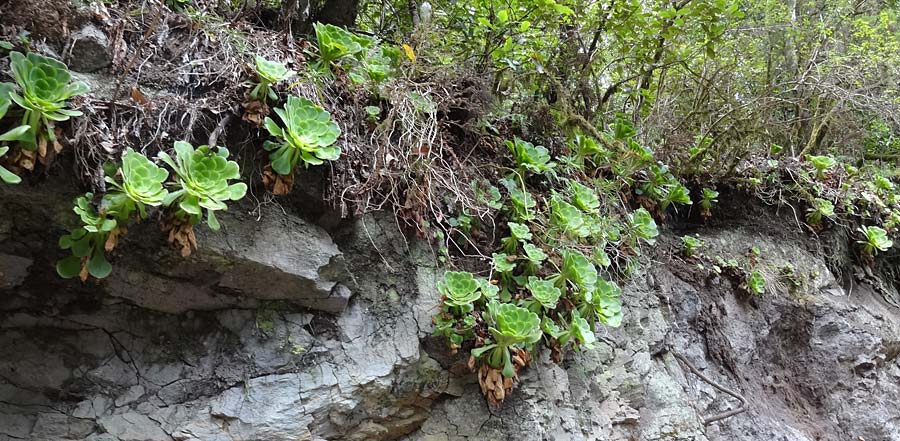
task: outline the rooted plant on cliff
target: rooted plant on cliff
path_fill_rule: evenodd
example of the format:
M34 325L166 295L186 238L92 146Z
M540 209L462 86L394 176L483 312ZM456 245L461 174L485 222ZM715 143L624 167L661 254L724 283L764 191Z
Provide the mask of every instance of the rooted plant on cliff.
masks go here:
M168 193L162 184L168 177L168 171L155 165L143 155L129 148L123 156L122 165L116 175L121 177L121 183L109 175L104 180L112 187L101 199L97 207L93 206L93 194L89 193L76 199L74 210L79 216L82 225L60 239L59 246L65 250L71 250L72 256L62 259L57 265L57 270L60 276L67 278L79 276L83 282L90 276L100 279L109 275L113 269L104 255L116 247L120 238L126 234L129 223L137 213L138 219L147 219L147 206L160 206Z
M264 148L272 153L269 155L271 170L279 176L287 177L287 183L292 183L292 177L295 170L302 162L305 166L322 164L326 161L335 160L340 157L341 151L339 147L333 145L341 133L340 127L333 121L329 113L306 98L291 96L283 108L276 108L275 111L284 125L283 129L271 118L265 118L265 128L276 141L265 141ZM269 176L275 194L287 194L291 188L275 180L276 176Z
M87 85L81 82L71 82L71 76L66 66L59 61L33 53L25 55L18 52L10 52L10 60L11 74L19 88L9 91L9 98L24 110L21 125L29 127L21 136L17 137L24 157L16 161L25 169L33 167L34 155L42 159L47 158L49 149L58 154L62 147L58 142L55 123L68 120L71 116L81 116L82 112L66 108L68 98L89 92Z
M255 58L255 68L259 82L250 93L250 99L264 102L265 100L278 101L278 96L271 86L280 82L293 76L294 72L286 67L285 64L268 60L258 55Z
M206 211L207 224L212 231L221 228L214 212L228 209L225 202L241 200L247 192L247 185L241 182L232 183L228 181L241 178L239 166L235 161L228 160L229 152L225 147L219 147L214 150L205 144L195 149L187 142L179 141L174 144L175 159L165 152L160 152L159 158L174 170L178 178L173 191L164 198L163 204L170 209L163 223L163 229L168 232L170 242L179 246L183 256L190 255L192 249L198 248L192 227L202 221L204 208Z
M57 263L56 268L59 275L64 278L71 278L78 276L82 281L86 281L89 276L99 279L107 277L112 272L112 267L104 254L113 248L107 244L111 235L118 227L118 221L110 216L114 214L104 200L99 211L92 206L93 193L87 193L75 199L75 206L73 210L79 217L82 225L59 239L59 247L64 250L70 250L72 255L61 260Z

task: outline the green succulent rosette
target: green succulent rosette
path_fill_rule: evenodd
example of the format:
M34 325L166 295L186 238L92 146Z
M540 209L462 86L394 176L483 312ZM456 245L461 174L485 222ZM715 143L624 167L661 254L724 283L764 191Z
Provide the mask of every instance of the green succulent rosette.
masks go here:
M26 111L21 124L29 126L26 137L20 140L25 148L32 150L36 149L39 136L46 134L48 140L55 142L56 138L51 121L64 121L73 116L83 115L80 111L66 109L68 98L89 92L89 88L82 82L71 82L71 76L66 66L59 61L33 53L26 55L13 51L9 55L12 76L20 91L11 90L7 93L10 99Z
M437 289L445 298L445 303L450 306L455 307L463 307L471 304L479 299L482 295L479 289L479 284L471 273L467 272L446 271L443 280L438 282Z
M240 178L239 165L234 161L228 161L229 151L221 146L214 151L206 145L200 146L196 150L187 142L180 141L175 143L176 158L160 151L159 158L174 169L179 179L180 190L169 193L163 200L164 205L169 206L177 201L179 209L191 217L191 223L198 223L202 216L202 210L206 209L208 227L217 231L220 227L214 211L227 210L226 201L235 201L243 198L247 190L247 185L241 182L232 184L228 181Z
M122 159L121 173L123 182L120 184L110 177L106 177L106 181L121 192L138 208L141 218L146 218L146 206L161 206L169 192L163 186L169 175L168 171L158 166L143 155L128 147Z
M260 81L250 93L251 98L262 101L268 98L274 101L279 98L271 86L272 85L289 78L294 75L293 71L287 68L285 64L268 60L258 55L256 55L255 62L256 72Z
M267 131L279 142L266 141L263 148L272 152L269 157L273 171L281 175L290 175L301 162L307 165L320 165L325 161L339 159L341 152L340 148L333 145L341 133L340 127L331 119L331 115L321 107L304 98L291 96L283 108L276 108L275 112L284 124L284 128L280 127L274 120L268 117L264 120Z

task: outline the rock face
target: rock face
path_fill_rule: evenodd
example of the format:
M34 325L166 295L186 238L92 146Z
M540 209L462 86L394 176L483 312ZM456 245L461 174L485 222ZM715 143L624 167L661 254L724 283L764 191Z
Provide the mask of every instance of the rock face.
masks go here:
M831 254L801 235L774 228L782 219L731 222L701 230L708 256L736 257L755 245L767 269L791 262L797 271L789 277L766 273L768 292L748 299L730 282L671 255L675 237L665 237L653 264L624 288L625 321L621 329L599 329L596 350L569 354L559 366L544 353L524 372L521 383L501 409L489 409L463 365L464 357L450 358L440 343L429 337L433 311L440 298L433 288L438 270L428 245L404 238L388 217L363 217L327 231L287 211L237 206L222 218L223 230L200 235L201 251L185 260L153 236L160 236L152 224L133 229L115 256L115 275L100 284L61 281L53 275L56 233L46 226L66 224L70 185L54 183L0 189L0 257L0 439L121 441L170 440L672 440L900 440L900 341L900 313L868 286L840 287L822 257ZM740 403L690 372L674 354L685 357L710 379L748 399L749 411L705 426L703 419L736 408Z

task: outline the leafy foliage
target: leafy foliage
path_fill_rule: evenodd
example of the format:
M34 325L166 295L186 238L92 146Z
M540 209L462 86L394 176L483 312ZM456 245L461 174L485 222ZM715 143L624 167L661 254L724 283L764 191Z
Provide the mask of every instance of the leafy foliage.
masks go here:
M319 106L305 98L290 96L284 107L274 109L285 126L281 128L272 118L265 118L265 126L270 135L276 138L278 142L266 141L263 148L271 152L269 156L273 170L280 175L291 175L300 163L307 165L320 165L326 161L338 159L341 153L340 148L333 145L341 133L340 127L331 120L331 115Z

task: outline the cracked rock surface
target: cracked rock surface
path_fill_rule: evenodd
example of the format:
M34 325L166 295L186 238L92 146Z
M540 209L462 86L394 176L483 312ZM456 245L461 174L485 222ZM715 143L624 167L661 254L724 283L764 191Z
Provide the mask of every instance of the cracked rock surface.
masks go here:
M900 361L900 313L866 285L840 286L823 257L834 253L796 233L775 229L761 218L701 230L707 254L733 257L756 245L768 269L792 262L801 286L791 288L775 274L767 274L767 294L749 299L731 282L663 251L649 269L624 287L625 321L620 329L599 328L595 350L570 354L557 366L544 352L523 372L522 381L501 409L489 409L465 366L465 356L450 357L442 343L430 337L431 317L440 299L433 286L440 271L427 244L403 237L388 216L366 216L327 230L286 211L268 210L251 217L252 207L236 205L222 219L222 232L200 235L201 251L184 260L154 236L159 234L150 223L134 228L114 254L115 274L104 282L61 281L53 273L58 231L48 231L48 225L64 225L71 195L62 183L0 188L0 211L14 215L0 217L0 440L168 441L173 440L673 440L896 440L900 431ZM683 355L711 379L749 399L749 411L707 426L703 419L738 407L737 402L692 374L673 354ZM670 234L662 239L661 251L678 240Z

